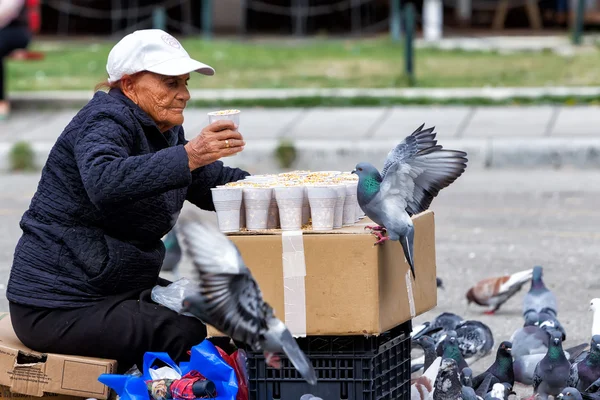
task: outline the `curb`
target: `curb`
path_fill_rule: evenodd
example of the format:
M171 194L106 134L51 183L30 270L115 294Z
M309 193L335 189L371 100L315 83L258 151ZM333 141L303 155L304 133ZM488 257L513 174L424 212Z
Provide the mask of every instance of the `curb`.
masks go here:
M444 149L458 149L468 152L468 167L472 169L567 168L596 169L600 168L600 138L575 138L505 139L490 138L492 139L449 139L444 141ZM345 141L305 140L294 141L297 151L297 158L292 168L316 170L350 170L360 161L370 162L377 166L381 166L391 148L397 144L397 140L359 140L349 143ZM241 154L222 160L228 165L244 168L253 173L260 173L277 171L282 169L272 154L279 143L275 140L257 140ZM32 145L35 153L35 161L38 167L43 166L54 143L50 142L37 142ZM0 142L0 172L9 172L8 153L13 143Z
M540 87L520 88L514 87L490 88L407 88L371 89L349 88L299 89L292 88L288 89L200 89L190 90L192 101L202 101L265 100L273 99L278 100L315 97L352 99L353 98L402 98L407 99L456 100L477 99L495 101L518 99L562 98L575 97L600 97L600 87ZM82 91L50 91L28 92L12 92L8 95L15 108L23 109L30 108L78 108L84 105L93 95L92 89Z

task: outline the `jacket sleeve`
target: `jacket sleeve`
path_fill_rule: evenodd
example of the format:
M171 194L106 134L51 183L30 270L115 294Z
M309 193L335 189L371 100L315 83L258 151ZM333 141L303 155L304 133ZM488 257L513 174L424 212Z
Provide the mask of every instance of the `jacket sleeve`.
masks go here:
M251 174L241 169L224 166L223 161L215 161L215 162L199 168L192 172L192 182L188 189L186 199L201 209L211 211L215 210L212 199L211 188L231 182L238 181ZM180 127L178 144L185 144L189 141L185 140L183 127Z
M119 121L117 116L100 113L88 117L74 144L74 154L83 184L92 203L100 209L126 203L132 203L171 190L188 186L193 181L189 167L187 154L183 146L179 145L160 150L154 153L132 156L130 154L134 139L133 135L126 127L124 121Z

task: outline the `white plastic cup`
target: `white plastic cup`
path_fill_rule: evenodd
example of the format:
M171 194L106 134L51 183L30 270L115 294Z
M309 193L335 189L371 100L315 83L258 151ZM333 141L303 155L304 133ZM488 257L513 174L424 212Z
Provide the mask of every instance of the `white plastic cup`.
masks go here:
M315 231L324 231L333 230L334 222L335 208L338 196L336 189L332 186L322 186L316 185L307 187L309 202L310 202L312 222L312 229Z
M209 125L216 121L221 120L231 120L237 125L239 130L240 120L240 116L241 110L232 109L230 110L222 110L210 112L208 113L208 117ZM235 156L239 153L237 153L227 156L228 157Z
M211 192L213 201L217 215L217 219L219 228L223 233L238 232L240 229L240 212L242 200L242 188L238 187L232 187L230 188L222 187L211 188Z
M335 185L334 188L337 194L337 198L335 206L334 221L333 228L336 229L343 227L343 221L344 205L346 194L346 189L344 185Z
M269 212L272 195L272 188L252 187L243 187L243 193L246 215L246 228L250 230L267 229Z
M351 226L355 224L356 220L357 193L357 183L346 183L345 186L346 191L346 195L344 204L343 221L343 226Z
M272 196L269 208L268 215L267 229L279 229L280 225L279 209L277 203L274 190L272 190Z
M307 187L304 187L304 193L302 211L302 225L306 225L309 221L311 216L311 210L308 195Z
M240 120L240 116L241 110L221 110L208 113L208 118L209 124L219 120L232 120L239 128Z
M305 188L302 186L280 186L272 188L275 192L279 212L281 229L285 231L292 230L301 230L302 226L302 210Z

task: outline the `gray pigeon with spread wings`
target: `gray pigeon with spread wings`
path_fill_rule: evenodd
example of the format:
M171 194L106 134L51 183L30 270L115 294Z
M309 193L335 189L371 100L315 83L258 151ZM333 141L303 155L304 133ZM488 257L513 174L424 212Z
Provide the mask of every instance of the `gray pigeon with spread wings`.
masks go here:
M280 367L277 353L284 352L292 364L309 384L315 385L317 381L314 369L310 361L300 348L285 324L275 316L272 307L264 301L259 286L246 266L236 246L213 224L207 221L204 215L196 221L186 217L180 218L177 227L195 268L199 274L199 289L197 293L184 299L181 312L188 312L237 341L250 345L256 351L263 351L268 365L275 367Z
M467 162L466 152L444 149L436 142L434 128L423 129L423 124L418 129L405 139L389 152L381 173L372 164L364 162L359 163L352 172L358 175L357 198L360 206L367 216L380 226L370 227L379 240L375 244L380 244L387 240L400 241L407 261L415 278L413 247L414 239L414 229L411 216L426 210L440 190L450 185L465 171ZM376 231L387 231L388 236L384 236Z

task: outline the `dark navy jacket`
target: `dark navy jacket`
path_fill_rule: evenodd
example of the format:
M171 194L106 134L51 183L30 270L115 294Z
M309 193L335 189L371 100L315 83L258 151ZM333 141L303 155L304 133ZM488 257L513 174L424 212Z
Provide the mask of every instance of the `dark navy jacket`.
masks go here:
M118 90L112 89L109 93L97 92L87 105L70 122L56 142L43 169L38 188L20 223L23 234L17 245L7 290L8 301L37 307L72 308L88 305L110 295L151 288L156 284L165 253L162 238L172 227L186 199L204 210L214 210L210 187L241 179L249 174L241 169L225 167L220 160L190 173L183 129L180 125L163 134L149 116Z

